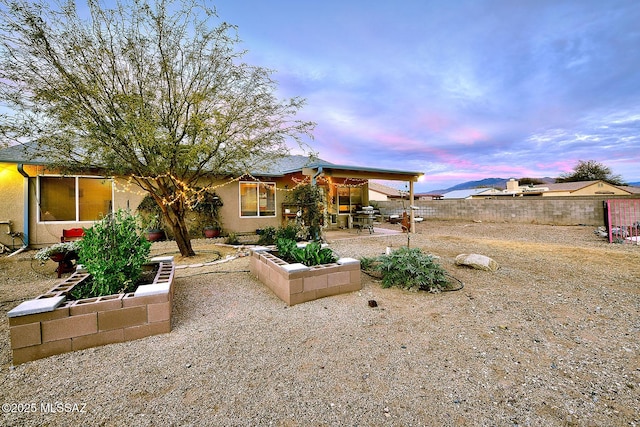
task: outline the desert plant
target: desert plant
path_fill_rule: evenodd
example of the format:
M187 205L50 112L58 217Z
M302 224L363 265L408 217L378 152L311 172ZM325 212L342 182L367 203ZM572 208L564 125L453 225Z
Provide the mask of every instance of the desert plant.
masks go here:
M67 242L57 243L51 246L40 249L34 256L34 258L42 262L46 262L50 257L56 254L66 254L72 252L77 252L79 249L79 241L69 241Z
M382 279L382 287L385 288L395 286L415 291L420 290L425 290L431 292L437 292L441 291L449 286L449 281L445 271L440 265L435 262L433 257L425 254L418 248L412 248L402 247L386 255L382 255L374 259L365 258L361 260L361 268L365 270L371 270L380 274Z
M232 232L231 233L230 232L225 240L225 243L231 245L238 245L241 243L237 234Z
M79 256L80 262L92 276L91 287L89 292L91 296L102 296L131 291L136 282L142 273L143 264L147 262L151 245L142 235L142 227L140 217L125 210L118 210L98 222L92 227L85 230L85 235L79 243Z

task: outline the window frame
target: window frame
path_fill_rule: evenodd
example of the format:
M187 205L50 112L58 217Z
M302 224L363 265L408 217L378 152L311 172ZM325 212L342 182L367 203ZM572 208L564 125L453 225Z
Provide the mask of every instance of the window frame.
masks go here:
M360 204L363 204L364 192L361 186L357 186L357 187L340 184L334 184L335 188L335 202L334 204L335 214L340 215L349 215L353 214L358 204L353 202L357 202L358 197L353 197L353 190L360 191ZM341 206L348 206L340 204L340 189L348 190L348 197L349 199L348 210L342 211L340 209Z
M37 224L70 224L83 223L90 224L94 223L101 218L97 218L92 220L80 220L80 203L79 196L81 191L79 183L80 179L93 179L106 180L110 182L110 199L111 213L113 213L114 208L115 190L114 179L113 177L89 175L67 175L47 174L37 175L36 192L37 198L36 202L37 206ZM41 210L42 193L41 189L42 183L42 178L74 178L74 185L75 219L69 220L46 220L42 218L42 208Z
M238 199L239 205L239 218L244 219L267 218L273 218L277 217L278 213L277 206L277 186L275 182L271 181L267 182L257 181L239 181L238 192L239 190L239 195ZM255 185L257 206L256 207L256 215L243 215L242 202L243 195L242 188L244 184L250 184ZM260 190L261 186L269 187L273 187L273 214L269 215L261 214L259 203L260 199Z

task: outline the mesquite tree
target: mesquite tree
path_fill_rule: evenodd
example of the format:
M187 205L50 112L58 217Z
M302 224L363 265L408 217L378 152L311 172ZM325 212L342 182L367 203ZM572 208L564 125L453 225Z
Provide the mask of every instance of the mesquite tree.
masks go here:
M620 175L613 174L612 170L607 166L594 160L582 161L584 160L579 160L572 173L565 173L555 180L558 182L571 182L584 181L601 180L614 185L625 185L624 181Z
M40 155L46 155L52 165L67 171L94 169L110 175L127 177L149 193L160 206L166 223L172 227L181 255L194 255L185 221L186 210L198 195L196 190L208 177L241 174L287 153L289 140L302 144L305 137L310 137L314 123L293 119L305 101L299 98L280 100L275 96L276 84L269 70L241 62L245 52L238 49L237 28L220 20L203 0L149 0L117 1L110 9L97 0L89 0L81 8L72 1L53 4L49 1L0 0L0 98L14 111L1 122L3 133L17 139L37 142Z

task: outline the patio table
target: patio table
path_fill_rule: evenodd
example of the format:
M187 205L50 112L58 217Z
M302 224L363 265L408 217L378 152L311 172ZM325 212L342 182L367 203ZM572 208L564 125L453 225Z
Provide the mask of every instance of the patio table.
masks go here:
M353 225L358 228L358 233L363 229L368 229L370 234L374 233L373 224L375 216L373 210L365 210L361 211L357 211L353 218Z

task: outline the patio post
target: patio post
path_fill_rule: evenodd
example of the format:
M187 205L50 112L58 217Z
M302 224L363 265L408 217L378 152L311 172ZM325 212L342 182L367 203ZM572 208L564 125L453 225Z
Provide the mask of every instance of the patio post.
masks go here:
M412 208L414 204L414 183L413 181L409 181L409 193L410 215L410 231L411 233L415 233L415 218L414 209Z

